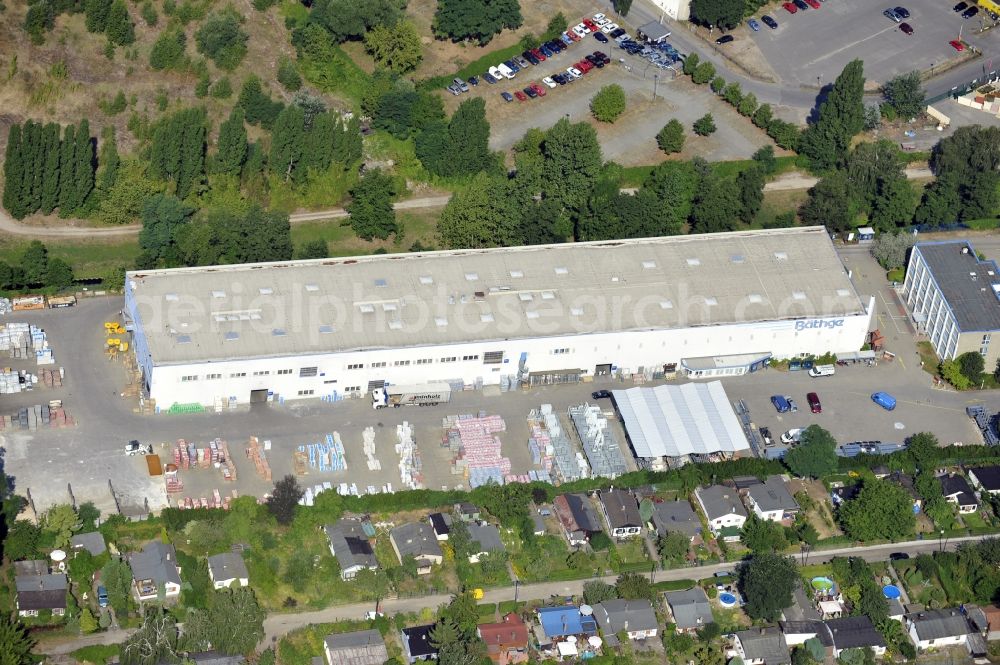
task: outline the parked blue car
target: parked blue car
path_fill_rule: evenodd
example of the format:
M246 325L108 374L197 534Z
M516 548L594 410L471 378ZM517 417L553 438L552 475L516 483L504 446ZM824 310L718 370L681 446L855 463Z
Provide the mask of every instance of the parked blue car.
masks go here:
M759 22L755 19L750 19L748 22L748 26L755 32L760 31L760 26Z
M520 72L520 67L512 60L509 60L502 62L515 73Z
M889 412L895 409L897 402L895 397L888 393L881 391L871 394L871 400Z
M785 413L791 411L791 406L788 401L784 396L780 395L774 395L771 397L771 401L778 413Z
M103 608L108 606L109 602L108 594L106 588L103 586L99 586L97 590L97 595L99 607Z

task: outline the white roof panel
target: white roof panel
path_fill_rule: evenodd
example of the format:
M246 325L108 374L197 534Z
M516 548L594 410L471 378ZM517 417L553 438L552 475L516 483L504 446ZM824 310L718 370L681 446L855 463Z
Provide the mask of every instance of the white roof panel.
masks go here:
M613 391L615 402L638 458L679 457L692 454L706 455L719 452L733 453L750 447L720 381L713 381L706 383L689 383L678 386L664 385L652 388L642 387Z

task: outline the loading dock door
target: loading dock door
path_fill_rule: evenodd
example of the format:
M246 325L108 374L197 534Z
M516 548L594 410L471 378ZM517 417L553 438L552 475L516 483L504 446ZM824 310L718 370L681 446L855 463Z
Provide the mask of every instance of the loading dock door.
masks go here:
M595 376L606 376L611 374L612 369L612 365L610 364L601 364L596 366L595 371Z
M267 403L268 389L258 389L256 390L251 390L250 395L250 404L259 403Z

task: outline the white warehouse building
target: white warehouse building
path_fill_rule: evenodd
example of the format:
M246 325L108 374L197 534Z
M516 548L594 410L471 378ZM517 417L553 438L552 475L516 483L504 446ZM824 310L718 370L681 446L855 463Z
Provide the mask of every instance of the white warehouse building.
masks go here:
M127 272L125 284L126 321L147 394L161 410L176 404L239 404L270 400L359 396L380 385L445 382L467 386L554 383L612 374L653 376L675 366L692 379L742 374L762 367L768 358L858 351L865 342L875 301L860 298L823 227L798 228L495 249L463 250Z

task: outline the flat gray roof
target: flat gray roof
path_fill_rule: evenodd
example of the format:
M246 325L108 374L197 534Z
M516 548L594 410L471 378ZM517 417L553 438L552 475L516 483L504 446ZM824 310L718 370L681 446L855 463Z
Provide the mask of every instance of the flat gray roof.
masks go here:
M705 383L689 383L678 386L664 385L653 387L638 387L612 391L615 403L637 457L645 458L666 457L674 458L694 454L705 455L720 452L732 453L749 449L749 444L720 381L712 381Z
M128 272L125 287L132 292L154 363L169 364L239 358L276 357L367 349L398 348L527 337L545 337L861 314L865 308L822 226L493 249L464 250Z
M969 240L921 243L915 246L926 262L933 277L954 315L961 331L991 331L1000 329L1000 269L994 261L980 261Z

